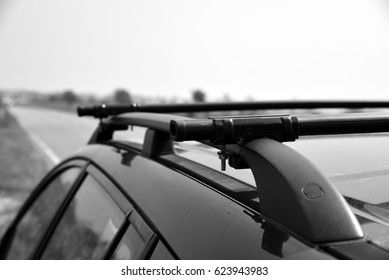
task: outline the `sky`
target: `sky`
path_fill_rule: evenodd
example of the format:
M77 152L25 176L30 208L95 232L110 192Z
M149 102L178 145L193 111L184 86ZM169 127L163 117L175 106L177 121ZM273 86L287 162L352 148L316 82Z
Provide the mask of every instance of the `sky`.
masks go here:
M217 100L228 94L233 100L324 99L389 99L389 3L385 0L330 0L322 1L300 0L291 1L283 0L137 0L0 0L0 89L26 89L50 92L70 89L78 93L93 93L103 96L123 87L134 94L183 98L189 97L193 90L200 89L207 93L207 100Z

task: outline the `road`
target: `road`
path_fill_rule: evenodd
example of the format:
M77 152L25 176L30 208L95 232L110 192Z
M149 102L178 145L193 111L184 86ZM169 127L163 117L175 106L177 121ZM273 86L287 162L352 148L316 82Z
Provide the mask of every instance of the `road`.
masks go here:
M26 130L34 142L38 145L53 164L54 165L71 154L76 150L80 148L86 144L98 123L96 119L87 117L79 118L76 113L59 111L39 108L19 107L15 107L11 109L12 114L16 117L21 126Z
M50 169L62 160L73 154L77 150L85 146L98 124L99 120L89 117L79 118L75 112L66 112L48 109L24 107L14 107L9 110L27 133L30 139L37 148L37 152L42 152L47 158L47 168ZM28 184L21 186L15 191L3 192L0 187L0 240L5 230L14 217L30 191L38 182L32 183L27 179ZM137 128L132 131L127 131L115 134L115 139L129 139L133 141L142 141L145 129ZM24 189L21 193L19 189ZM23 177L22 173L19 177Z
M75 112L64 112L47 109L41 109L25 107L13 107L10 110L27 133L31 139L38 148L47 158L47 168L50 169L57 163L71 154L76 150L85 145L98 124L98 120L91 118L78 118ZM32 183L28 179L37 179L29 176L27 181L19 178L24 175L17 176L20 180L18 187L14 190L5 191L0 189L0 240L6 228L12 220L29 193L31 189L37 182ZM15 153L15 157L19 156Z

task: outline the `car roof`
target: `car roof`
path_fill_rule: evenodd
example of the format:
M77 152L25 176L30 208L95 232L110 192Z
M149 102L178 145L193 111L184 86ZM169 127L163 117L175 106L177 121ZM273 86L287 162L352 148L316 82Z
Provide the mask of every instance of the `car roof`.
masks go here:
M314 113L313 115L268 114L243 116L235 111L230 116L218 116L207 119L195 119L176 114L169 115L164 112L178 112L183 108L188 109L188 105L161 105L140 107L136 105L108 107L104 105L79 110L80 115L92 115L101 119L99 127L88 143L107 143L111 141L114 132L135 125L148 128L144 137L144 143L140 146L142 155L153 160L165 160L173 162L168 156L178 155L196 164L203 163L216 171L215 156L210 160L214 151L197 144L190 144L185 142L192 140L218 150L217 154L221 162L222 170L226 158L232 167L239 170L249 167L254 176L254 180L232 175L247 188L257 187L261 215L281 225L298 236L312 243L359 239L363 237L362 230L343 197L334 186L344 184L349 176L353 177L385 173L384 169L362 171L357 174L341 170L333 171L334 163L330 161L325 148L330 149L331 142L337 142L334 157L340 159L347 149L342 149L340 143L349 148L348 153L352 153L352 146L341 140L347 133L347 139L354 139L354 143L366 143L365 138L380 139L369 136L375 133L388 133L389 115L383 111L372 113L363 112L331 115ZM291 102L291 108L316 108L323 104L325 108L338 108L347 105L354 110L364 104L372 107L389 108L386 102L371 103L347 102L343 103ZM198 179L207 181L206 176L199 176L200 173L177 163L175 168ZM222 108L220 104L196 104L191 112L213 109L218 110ZM365 201L345 196L348 202L360 207L353 212L362 211ZM275 103L263 105L271 109L277 109ZM247 103L234 105L246 109ZM280 103L279 109L285 109L285 103ZM370 217L359 215L359 221ZM161 113L138 112L143 110ZM326 136L333 134L342 136L332 137ZM174 145L172 140L180 143ZM128 145L134 147L134 143ZM311 155L316 153L317 157Z
M142 155L140 151L124 144L126 143L113 141L102 144L92 144L79 150L70 159L85 159L111 179L152 227L155 232L174 248L175 253L182 259L260 259L295 258L299 256L304 256L311 259L323 259L332 258L326 253L305 244L295 236L289 235L273 224L261 220L255 207L258 203L258 198L251 188L241 183L242 189L238 189L235 182L234 192L241 195L250 194L255 201L251 204L234 199L234 194L219 191L214 183L210 185L195 179L187 174L178 171L171 165L165 162L152 160ZM267 237L268 232L278 232L289 239L287 243L274 242ZM222 174L223 183L228 183L228 176ZM283 243L282 252L277 252Z

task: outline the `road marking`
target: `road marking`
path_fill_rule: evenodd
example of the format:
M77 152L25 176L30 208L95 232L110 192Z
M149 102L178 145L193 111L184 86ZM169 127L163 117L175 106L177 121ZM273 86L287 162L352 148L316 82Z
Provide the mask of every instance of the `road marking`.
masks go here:
M51 148L33 132L32 131L28 131L29 134L31 138L36 144L36 145L40 147L41 149L45 154L52 162L55 165L59 163L60 162L60 158L51 150Z
M55 165L59 163L60 161L60 159L47 144L30 129L29 130L25 124L23 124L18 118L18 122L19 124L24 130L33 142L41 149L51 162L51 163Z

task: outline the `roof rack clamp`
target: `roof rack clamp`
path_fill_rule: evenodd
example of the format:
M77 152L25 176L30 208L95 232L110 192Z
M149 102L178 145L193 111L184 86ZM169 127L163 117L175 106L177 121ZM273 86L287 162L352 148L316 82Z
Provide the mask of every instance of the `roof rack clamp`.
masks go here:
M250 168L246 161L240 156L238 155L229 154L228 160L229 166L235 169L246 169Z

